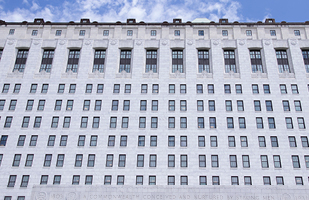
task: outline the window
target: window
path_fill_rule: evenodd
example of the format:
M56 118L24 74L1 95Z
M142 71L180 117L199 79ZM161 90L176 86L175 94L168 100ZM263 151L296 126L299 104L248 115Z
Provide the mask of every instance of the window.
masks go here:
M238 176L231 176L231 185L239 185Z
M144 167L144 155L140 154L138 154L137 157L137 167Z
M204 128L204 117L198 117L198 128Z
M146 65L145 72L147 73L151 71L154 73L157 73L157 50L147 50L146 53Z
M168 176L168 185L175 185L175 176Z
M67 104L66 109L68 111L72 111L73 110L73 106L74 100L67 100Z
M309 168L309 156L307 155L304 156L306 167L307 168ZM0 158L0 160L1 160L1 159Z
M250 50L250 55L251 63L252 73L256 73L259 72L264 73L263 67L262 63L261 54L260 50Z
M87 136L83 135L79 135L78 142L77 146L84 146L85 144L85 137Z
M271 185L271 181L269 176L263 176L263 181L264 185Z
M175 36L180 36L180 30L175 30L174 33Z
M32 135L30 141L29 146L36 146L37 141L38 137L37 135Z
M303 185L303 181L302 177L295 177L296 186L297 185Z
M57 36L61 36L62 30L56 30L55 36L56 35Z
M2 93L8 93L10 85L11 84L4 84L3 87Z
M92 71L93 73L97 71L101 73L104 73L105 58L106 52L105 50L96 50L95 53L94 58L94 62Z
M302 53L305 67L306 73L309 73L309 50L302 50Z
M44 161L44 165L42 166L46 167L50 167L52 158L52 154L46 154L45 157Z
M233 136L228 136L228 143L229 147L235 147L236 146L235 141L235 137Z
M36 128L40 128L42 117L35 117L34 126L32 127Z
M66 84L59 84L58 87L58 93L64 93L65 85Z
M124 71L128 73L130 73L131 69L131 50L121 50L120 59L119 73L122 73L120 72Z
M262 117L256 117L256 124L258 129L263 129L264 128L263 125L263 121Z
M218 155L211 155L211 159L212 167L219 167L219 164Z
M70 84L69 93L75 93L76 89L76 84Z
M228 36L228 30L222 30L222 36Z
M101 110L102 100L97 100L96 99L95 104L94 110L96 111L100 111Z
M41 64L39 72L44 71L49 73L51 70L54 54L54 50L44 50L41 63Z
M15 186L16 178L18 176L14 175L11 175L10 174L8 183L7 187L14 187Z
M209 100L208 103L209 107L209 111L215 111L215 100Z
M270 30L270 35L272 36L276 36L276 31L274 30Z
M24 117L23 119L22 126L24 128L28 128L29 123L30 119L30 117L26 116L28 117Z
M73 175L72 184L73 185L79 185L80 179L80 175Z
M212 185L220 185L220 183L219 176L212 176Z
M125 89L124 93L131 93L131 84L125 84Z
M78 66L80 54L80 50L70 50L68 58L67 69L66 67L66 72L72 71L73 73L77 73Z
M48 141L47 146L54 146L56 136L54 135L50 135Z
M19 167L21 156L21 154L16 154L14 155L14 159L12 165L12 166Z
M282 73L286 71L286 72L290 73L291 71L289 65L287 54L286 50L276 50L276 53L277 61L279 69L279 73Z
M287 92L286 85L284 84L280 84L280 90L281 94L287 94Z
M207 85L208 89L208 93L210 94L213 94L214 92L214 85L213 84L209 84Z
M187 147L187 136L180 136L180 146L183 147Z
M302 111L301 102L299 100L296 100L294 101L295 111Z
M205 147L205 137L203 136L198 136L198 146L201 147Z
M120 146L127 146L127 136L121 136L120 141Z
M45 100L39 100L38 106L37 110L42 110L40 111L44 110L45 104Z
M151 30L151 36L156 36L157 33L156 30Z
M113 167L113 155L111 154L107 154L106 163L106 167Z
M206 155L199 155L199 167L206 167Z
M264 84L263 86L264 94L270 94L270 86L268 84Z
M129 111L130 109L130 100L124 100L123 105L123 110L125 111Z
M110 120L110 128L116 128L117 121L117 117L111 117Z
M143 176L136 176L136 185L143 185Z
M85 36L85 30L80 30L79 35L80 36Z
M150 155L149 162L149 167L156 167L156 157L157 159L156 155Z
M226 111L232 111L232 101L230 100L226 100L225 103Z
M275 119L272 117L268 117L268 121L269 129L275 129L276 128L275 123Z
M236 84L235 86L236 94L242 94L242 85L240 84Z
M234 128L233 118L231 117L227 117L227 128Z
M242 155L243 167L244 168L250 168L250 164L249 155Z
M180 87L180 93L181 93L185 94L186 92L186 84L181 84Z
M293 168L300 168L300 164L298 155L292 155L292 158Z
M118 109L118 100L112 100L112 109L113 111L117 111Z
M268 111L273 111L272 102L271 100L266 100L265 102L267 112Z
M224 84L224 93L228 94L231 93L231 89L230 84Z
M290 136L288 137L289 139L289 143L290 147L297 147L297 145L296 140L294 136Z
M118 167L125 167L126 157L126 155L124 154L120 154L119 157Z
M188 166L188 162L187 155L180 155L180 167L187 167Z
M289 129L293 129L293 125L292 118L291 117L287 117L285 118L286 124L286 128Z
M199 185L207 185L207 177L205 176L199 176Z
M289 101L287 100L283 100L282 102L283 106L283 110L286 111L290 111Z
M104 185L111 185L111 180L112 176L110 175L105 175L104 180Z
M236 64L235 58L235 54L234 50L224 50L224 54L225 68L225 73L229 73L231 71L235 73L237 73Z
M61 175L54 175L54 177L53 184L56 185L60 185L61 179Z
M62 100L56 100L54 110L61 110Z
M92 86L94 85L90 84L87 84L86 87L85 93L92 93Z
M237 159L236 155L230 155L230 167L233 168L237 168Z
M209 124L211 129L214 128L216 128L216 118L214 117L210 117L209 120Z
M158 126L158 118L156 117L151 117L151 128L157 128Z
M188 185L188 177L186 176L182 176L180 177L181 179L181 183L179 184L184 185Z
M63 167L64 161L64 159L65 155L63 154L58 154L57 158L56 167Z
M172 73L176 73L176 71L179 71L180 73L184 73L183 62L183 51L181 50L173 50L172 53Z
M204 30L198 30L198 36L204 36Z
M6 100L0 100L0 110L3 110L4 109L5 101Z
M271 139L271 143L272 147L279 147L278 142L278 140L276 136L271 136L270 139Z
M246 36L252 36L252 31L250 30L246 30Z
M64 117L63 126L63 128L69 128L70 126L71 117Z
M169 84L169 93L171 94L175 93L175 84Z
M307 136L301 136L302 146L303 147L309 147L308 139Z
M29 179L29 175L23 175L22 178L20 187L27 187L28 185Z
M168 136L168 146L171 147L175 147L175 136Z
M277 168L281 168L281 162L280 155L274 155L273 157L274 163L274 167Z
M204 70L206 73L210 73L209 55L209 51L207 50L199 50L198 53L198 69L199 73L202 73Z
M158 111L158 100L152 100L152 111Z
M299 93L298 88L299 87L295 84L293 84L292 83L291 88L293 94L298 94Z
M294 35L296 36L300 36L300 30L294 30Z
M92 135L90 139L90 146L97 146L97 142L98 136L96 135Z
M7 116L5 121L4 128L10 128L11 126L12 121L13 117L11 116Z
M197 100L197 111L203 111L204 109L204 107L203 100Z
M139 128L146 128L146 117L140 117L139 120Z
M103 93L104 85L102 84L98 84L97 87L97 93Z
M298 125L299 129L305 129L306 128L305 125L304 118L302 117L297 117Z
M242 100L237 100L237 110L240 111L244 111L244 105Z
M252 93L254 94L258 94L259 93L259 89L257 84L252 84Z
M175 100L169 100L169 111L175 111Z
M132 36L133 35L133 31L131 30L127 30L127 36Z
M42 175L41 178L40 184L43 185L47 185L48 181L48 175Z
M15 31L15 29L10 29L9 31L9 35L14 35Z
M26 137L25 135L20 135L17 143L17 146L24 146L24 144Z
M128 128L129 118L127 117L122 117L122 128Z
M149 176L149 185L156 185L156 176Z
M240 117L238 118L239 124L239 128L241 129L242 128L246 128L246 124L245 119L244 117Z
M13 93L19 93L21 88L21 84L15 84Z
M104 30L103 32L103 36L108 36L109 34L109 30Z
M32 36L37 36L38 32L38 30L32 30Z
M150 136L150 146L157 146L157 136Z
M28 54L28 50L24 49L19 49L17 54L15 63L13 71L18 70L16 71L23 72L24 72L25 67L27 59Z
M108 146L115 146L115 136L109 136L108 141Z
M85 185L92 185L93 176L91 175L86 175L85 180Z
M244 185L252 185L251 176L244 176Z
M148 85L146 84L142 84L141 87L141 93L147 93L147 89Z
M53 117L52 119L51 128L57 128L58 127L59 117Z
M261 155L261 164L262 168L268 168L269 167L268 162L268 160L267 155Z
M17 100L11 100L9 108L9 110L15 110L17 102Z
M138 146L145 146L145 136L138 136Z
M187 104L186 100L180 100L180 111L186 111L187 109Z

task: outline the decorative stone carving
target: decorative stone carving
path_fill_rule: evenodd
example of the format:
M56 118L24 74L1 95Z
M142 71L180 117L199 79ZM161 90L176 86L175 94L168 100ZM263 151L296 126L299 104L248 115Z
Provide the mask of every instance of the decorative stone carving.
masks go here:
M17 40L8 40L8 42L7 42L9 45L13 45L16 41Z
M171 73L170 76L170 78L186 78L186 74L184 73L180 73L180 72L178 69L175 73Z
M251 74L251 77L254 78L267 78L267 76L268 78L267 73L262 73L261 71L257 71L257 72Z
M142 43L142 41L141 40L137 40L136 43L136 45L140 46Z
M266 45L270 45L271 43L271 41L269 40L265 40L264 44Z
M219 43L219 40L214 40L213 43L215 45L219 45L220 41Z
M18 71L16 68L12 73L8 73L7 76L7 78L15 78L20 79L18 78L23 78L23 74L25 73Z
M100 70L96 70L92 73L90 73L88 74L88 78L104 78L105 76L105 74L100 72L98 71Z
M47 194L44 192L41 192L37 193L37 194L35 198L37 199L35 200L46 200L46 198Z
M187 43L188 45L192 45L193 43L193 41L192 40L188 40Z
M291 44L294 45L296 45L297 44L297 40L291 40Z
M61 77L62 78L77 78L77 73L75 73L71 70L67 71L67 72L62 74Z
M116 45L117 44L117 40L111 40L110 43L112 45Z
M59 43L60 45L64 45L65 44L65 40L61 40Z
M33 44L36 45L40 44L40 41L38 40L33 40Z
M71 192L67 194L66 199L67 200L76 200L77 194L75 192Z
M231 70L231 71L228 72L230 73L226 73L224 74L224 78L240 78L240 73L235 73L235 72Z
M240 40L239 43L239 45L244 45L245 44L245 40Z
M143 73L143 78L159 78L159 77L158 73L153 73L153 72L151 69L149 72L145 73Z
M283 71L283 73L279 73L279 78L295 78L295 74L293 73L291 73L287 71Z
M163 44L164 46L168 44L168 41L167 40L163 40L162 42L162 46Z
M122 71L121 72L116 74L116 78L131 78L131 75L133 74L129 73L128 73L124 70Z
M213 78L213 73L209 73L204 70L203 69L202 73L198 73L197 75L197 78Z
M45 78L49 79L50 77L50 73L49 73L44 70L41 71L41 72L34 74L34 78L38 79L42 78L40 79L47 79Z
M86 40L85 43L85 45L90 45L91 43L91 41L90 40Z

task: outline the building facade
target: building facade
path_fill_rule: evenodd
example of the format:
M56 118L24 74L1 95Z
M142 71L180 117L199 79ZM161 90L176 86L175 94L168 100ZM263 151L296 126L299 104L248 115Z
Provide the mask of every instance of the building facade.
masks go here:
M226 18L217 22L201 19L183 23L181 19L175 19L171 22L155 23L138 22L129 18L127 22L105 23L92 22L82 18L80 22L56 23L35 18L34 22L10 22L0 21L0 70L0 172L0 200L49 199L204 199L309 199L309 149L307 125L309 116L309 22L299 23L276 22L268 18L265 22L249 23L229 22Z

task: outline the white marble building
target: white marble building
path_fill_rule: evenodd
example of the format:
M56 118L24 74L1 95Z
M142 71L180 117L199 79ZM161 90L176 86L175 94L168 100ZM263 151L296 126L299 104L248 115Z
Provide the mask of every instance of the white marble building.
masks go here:
M123 22L110 23L92 22L82 18L80 22L56 23L35 18L34 22L10 22L0 21L0 90L0 200L91 199L252 199L256 200L289 199L309 199L309 161L308 132L305 125L309 123L309 22L299 23L276 22L267 18L265 22L249 23L228 22L226 18L214 23L202 18L187 23L175 18L172 22L154 23L136 22L134 18Z

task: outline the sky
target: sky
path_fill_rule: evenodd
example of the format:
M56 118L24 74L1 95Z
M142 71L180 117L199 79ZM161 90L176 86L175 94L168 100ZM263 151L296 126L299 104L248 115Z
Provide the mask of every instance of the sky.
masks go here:
M192 21L196 18L207 18L213 21L218 22L220 18L228 18L230 22L236 21L243 22L252 22L263 21L267 18L275 18L276 22L286 21L287 22L302 22L309 21L309 0L216 0L125 0L0 0L0 19L9 22L33 21L34 18L44 18L45 21L59 22L78 21L82 18L87 18L91 21L106 22L113 22L120 21L125 22L127 18L135 18L137 22L141 21L148 22L161 22L166 21L171 22L173 18L181 18L183 22Z

